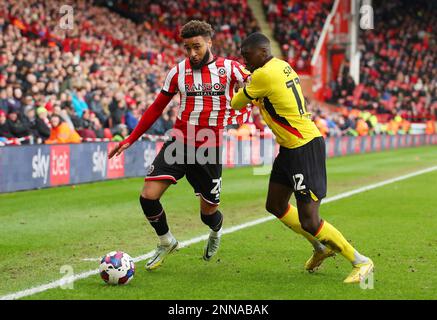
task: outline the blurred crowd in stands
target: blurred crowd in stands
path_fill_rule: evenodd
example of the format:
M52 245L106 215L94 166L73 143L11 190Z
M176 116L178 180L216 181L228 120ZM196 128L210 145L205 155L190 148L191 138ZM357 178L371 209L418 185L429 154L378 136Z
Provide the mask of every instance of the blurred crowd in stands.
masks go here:
M422 1L407 2L399 0L379 2L380 6L375 6L374 30L362 30L359 39L359 49L361 53L360 68L360 84L356 86L349 74L349 62L344 63L341 71L336 80L331 82L325 93L326 101L336 105L368 111L378 114L383 114L389 119L398 116L411 122L424 122L437 118L437 39L435 29L437 22L437 3Z
M306 100L307 107L312 116L312 118L319 130L324 137L329 137L352 136L352 137L384 134L387 135L401 135L413 132L413 122L397 114L390 115L388 116L374 113L368 110L355 109L346 107L328 108L315 101ZM259 114L258 109L254 108L252 117L253 121L228 130L229 133L240 138L245 139L252 135L259 134L263 136L271 135L271 131L265 124ZM426 134L432 134L436 133L436 124L434 120L429 120L417 127L417 131Z
M141 16L143 23L135 23L122 12L126 1L112 1L113 10L102 6L106 1L69 1L74 10L74 24L71 29L61 27L60 21L68 11L59 12L64 2L58 0L41 2L36 0L0 0L0 138L16 144L29 142L26 138L30 136L34 143L55 143L89 141L101 139L120 141L130 133L145 110L159 91L168 70L178 61L185 57L178 40L179 30L183 23L192 18L207 19L216 30L214 53L239 58L239 42L249 33L259 29L245 1L157 1L131 2L131 6L138 6L136 13L146 12L148 20ZM146 133L153 135L162 135L174 125L178 103L175 98L165 110L162 116ZM243 8L248 12L242 20L236 12Z
M241 41L249 34L260 30L257 22L246 0L179 0L175 1L147 0L142 1L132 0L112 0L114 9L122 15L128 16L137 21L145 21L148 26L152 27L169 38L178 41L181 27L191 19L205 20L210 23L215 31L214 42L214 54L232 59L241 60L241 56L239 52Z
M383 115L374 113L368 110L352 109L344 107L340 107L333 111L327 112L315 105L310 104L310 108L314 107L313 119L316 125L324 137L333 136L362 136L383 134L392 135L401 134L399 135L407 134L412 132L412 122L398 114L394 114L387 117ZM435 121L429 121L420 128L421 133L432 134L436 132Z
M325 136L335 135L363 135L385 133L389 134L408 133L412 122L425 122L427 133L435 132L435 120L437 116L437 39L433 27L437 22L437 3L424 0L411 1L401 0L387 1L377 0L372 3L374 10L374 29L360 31L359 40L359 49L361 53L360 68L360 84L356 85L349 73L349 62L345 60L336 79L330 82L328 87L324 89L324 100L338 108L327 110L321 107L312 108L314 121ZM331 9L333 1L276 0L272 1L263 0L263 4L266 16L274 31L275 37L282 46L284 56L297 71L308 72L310 67L310 61L325 20Z
M178 58L175 54L183 55L176 42L161 35L155 30L149 30L143 25L139 26L104 7L92 6L89 1L78 1L74 3L74 25L72 29L62 29L59 25L61 1L13 0L0 0L0 136L7 138L22 138L30 135L36 143L78 142L82 140L101 138L111 139L126 135L133 129L142 113L152 101L159 90L167 71ZM177 101L173 101L164 112L164 116L151 128L149 133L161 134L171 127L176 115ZM20 139L16 139L12 142L19 143Z
M69 2L74 9L73 28L61 27L60 19L69 10L60 13L63 1L13 0L0 0L0 144L55 143L108 140L121 141L133 130L142 114L155 98L169 69L184 56L178 36L180 27L191 18L205 19L212 24L216 32L214 40L214 54L240 59L239 48L241 41L247 34L259 30L257 23L246 1L229 0L215 1L188 0L156 1L112 0L110 8L103 6L107 1L90 1L78 0ZM360 38L361 60L361 84L357 86L348 75L348 64L344 64L337 80L332 82L326 91L325 100L341 107L337 112L329 113L314 102L308 104L316 123L325 136L408 132L408 122L425 119L437 111L436 98L436 38L431 28L437 16L435 11L413 6L401 6L401 0L384 2L383 10L375 9L375 29L363 33ZM325 20L333 1L298 1L263 1L265 10L286 57L298 72L305 72ZM161 135L171 128L176 118L178 102L176 97L147 133L153 135ZM256 109L252 117L252 124L230 129L229 134L243 135L256 129L263 131L265 126Z
M310 63L312 56L321 33L326 19L329 14L334 0L296 0L292 1L288 0L263 0L263 5L267 20L272 28L276 40L280 43L282 51L284 57L298 73L310 73L311 68Z

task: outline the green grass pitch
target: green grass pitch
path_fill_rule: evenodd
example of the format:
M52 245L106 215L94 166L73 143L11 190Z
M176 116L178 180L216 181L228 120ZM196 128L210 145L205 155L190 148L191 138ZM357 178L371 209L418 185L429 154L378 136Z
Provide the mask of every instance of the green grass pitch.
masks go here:
M338 228L359 251L373 259L376 267L373 289L362 290L359 285L348 285L341 283L351 270L350 264L341 256L327 260L317 273L309 274L303 270L303 264L311 253L311 246L302 238L275 220L224 235L219 253L209 262L202 261L203 241L181 249L167 259L160 269L148 273L144 268L145 261L136 263L136 272L133 280L126 286L108 286L96 275L74 282L74 289L52 289L24 298L29 299L314 299L437 299L437 293L437 182L437 170L336 201L321 205L321 216ZM121 250L135 257L153 250L158 240L141 212L138 198L143 182L142 178L129 179L0 195L0 267L3 276L0 285L0 296L48 283L63 277L59 269L64 265L72 265L75 274L98 268L98 262L82 260L99 257L110 251ZM328 159L328 197L425 168L437 165L437 147L422 147ZM224 228L268 216L264 209L268 180L268 175L253 175L253 168L224 169L221 203L221 211L225 214ZM186 180L182 180L175 186L171 187L162 199L172 232L180 242L209 232L199 218L199 202Z

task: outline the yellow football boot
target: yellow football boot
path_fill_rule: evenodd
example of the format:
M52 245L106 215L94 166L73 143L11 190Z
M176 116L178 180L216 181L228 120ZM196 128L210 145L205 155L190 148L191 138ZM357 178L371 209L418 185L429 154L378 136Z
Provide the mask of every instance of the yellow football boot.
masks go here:
M306 270L311 273L315 272L320 266L325 259L330 257L335 256L335 252L332 250L328 248L324 249L326 250L315 250L313 251L313 255L309 258L305 264L305 270Z
M344 281L344 283L359 283L367 278L374 270L374 265L373 261L370 259L366 262L355 265L354 266L352 271L349 275Z

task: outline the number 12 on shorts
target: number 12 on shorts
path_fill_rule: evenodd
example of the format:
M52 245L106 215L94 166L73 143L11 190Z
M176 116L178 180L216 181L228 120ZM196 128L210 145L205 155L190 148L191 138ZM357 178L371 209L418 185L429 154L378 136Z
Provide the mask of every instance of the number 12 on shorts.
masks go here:
M294 190L296 191L305 190L306 188L305 184L304 186L303 183L304 178L303 174L297 174L293 175L294 186Z

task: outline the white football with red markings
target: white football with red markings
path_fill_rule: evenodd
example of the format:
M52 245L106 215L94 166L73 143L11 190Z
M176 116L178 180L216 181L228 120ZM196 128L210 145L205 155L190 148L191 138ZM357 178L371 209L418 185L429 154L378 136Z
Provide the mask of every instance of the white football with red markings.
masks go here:
M125 284L129 283L132 279L135 272L135 268L133 260L128 254L121 251L112 251L104 256L101 260L99 268L99 272L101 277L106 283L115 285L120 284Z

